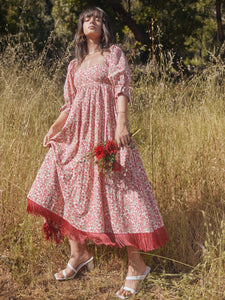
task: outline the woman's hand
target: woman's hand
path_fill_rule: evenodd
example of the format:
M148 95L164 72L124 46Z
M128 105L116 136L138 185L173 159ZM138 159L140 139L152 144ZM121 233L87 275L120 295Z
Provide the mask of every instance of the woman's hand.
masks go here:
M115 138L117 142L118 147L120 148L126 146L130 143L130 135L126 125L126 122L124 117L120 118L122 117L118 116L117 124L115 134Z
M50 128L48 132L44 138L43 146L46 147L50 147L50 145L48 145L49 140L61 130L65 123L67 119L68 115L66 112L62 111L58 118L57 119L54 123Z
M45 135L43 145L45 147L50 147L50 145L48 143L51 138L55 135L57 134L57 130L52 126L51 126L47 134Z

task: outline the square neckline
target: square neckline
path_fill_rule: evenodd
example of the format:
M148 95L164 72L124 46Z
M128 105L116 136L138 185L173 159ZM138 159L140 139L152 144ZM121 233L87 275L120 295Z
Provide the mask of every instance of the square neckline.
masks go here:
M76 73L80 71L89 69L93 67L100 66L105 66L106 64L105 60L102 64L96 64L89 66L85 68L78 68L76 71Z
M106 59L111 53L111 49L113 46L112 44L109 48L109 51L105 56L103 55L104 58L103 63L99 64L94 64L85 68L81 68L79 67L76 71L76 73L79 71L88 69L93 67L100 66L105 66L106 64Z

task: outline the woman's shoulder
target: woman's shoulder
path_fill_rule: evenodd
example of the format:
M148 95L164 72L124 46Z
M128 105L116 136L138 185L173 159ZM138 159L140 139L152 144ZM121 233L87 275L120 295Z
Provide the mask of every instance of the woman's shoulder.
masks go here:
M112 44L109 48L110 52L113 53L122 53L123 51L120 46L119 46L116 44Z
M72 59L69 63L69 64L68 68L71 69L75 68L77 66L78 60L79 59L76 58Z
M124 53L120 46L116 45L117 44L113 44L109 47L108 52L108 54L106 54L106 57L110 60L114 61L120 59L121 56L124 56Z
M78 60L79 59L75 58L71 60L68 65L67 73L73 75L75 72L78 64Z

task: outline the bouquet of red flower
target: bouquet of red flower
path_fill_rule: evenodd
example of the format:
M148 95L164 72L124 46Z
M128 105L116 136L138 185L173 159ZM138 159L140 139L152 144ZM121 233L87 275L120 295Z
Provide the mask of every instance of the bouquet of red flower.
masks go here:
M99 173L101 172L105 173L109 173L112 171L117 171L121 169L121 165L116 161L116 155L119 150L118 146L116 141L109 140L106 142L104 142L97 145L92 152L88 153L81 162L85 162L87 160L91 160L96 164L97 164L99 169ZM140 130L141 129L137 130L132 134L131 132L130 136L132 137L137 134Z

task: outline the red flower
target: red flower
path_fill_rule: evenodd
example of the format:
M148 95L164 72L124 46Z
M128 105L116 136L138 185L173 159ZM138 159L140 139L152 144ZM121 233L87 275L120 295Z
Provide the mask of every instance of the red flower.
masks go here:
M113 141L108 141L105 147L106 152L110 154L112 154L117 153L118 149L117 143Z
M106 155L106 154L104 146L99 145L95 147L94 152L95 156L96 156L98 162L102 157L103 159Z

